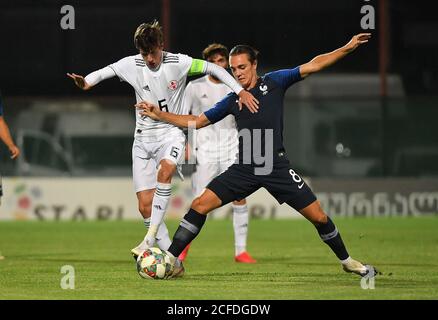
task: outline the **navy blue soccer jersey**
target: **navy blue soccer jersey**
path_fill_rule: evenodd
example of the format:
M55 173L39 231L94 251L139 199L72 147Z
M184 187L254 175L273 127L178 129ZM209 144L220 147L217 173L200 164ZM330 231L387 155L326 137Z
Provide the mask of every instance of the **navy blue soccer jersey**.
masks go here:
M285 151L283 144L283 131L284 95L286 90L292 85L302 79L300 74L299 67L276 71L268 73L258 79L256 86L250 90L254 97L259 100L259 108L257 113L252 113L246 108L239 109L237 102L239 97L234 93L231 93L209 110L204 113L211 123L215 123L221 120L230 114L234 115L239 133L239 163L247 163L245 156L251 155L251 164L258 164L254 160L256 151L265 157L265 147L267 142L266 137L273 141L273 160L275 163L278 159L278 155ZM244 140L248 135L249 130L252 143ZM257 143L261 148L255 147Z

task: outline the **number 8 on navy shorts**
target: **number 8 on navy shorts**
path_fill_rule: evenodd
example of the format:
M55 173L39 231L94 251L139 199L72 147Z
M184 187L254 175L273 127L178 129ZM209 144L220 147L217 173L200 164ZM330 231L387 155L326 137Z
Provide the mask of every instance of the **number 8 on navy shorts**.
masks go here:
M284 159L283 161L275 163L272 172L267 175L255 175L254 171L255 167L243 164L233 164L223 173L211 181L207 188L214 192L222 201L222 206L232 201L244 199L262 187L263 187L281 204L285 202L291 206L296 210L301 210L316 201L316 197L310 188L291 166L288 160Z

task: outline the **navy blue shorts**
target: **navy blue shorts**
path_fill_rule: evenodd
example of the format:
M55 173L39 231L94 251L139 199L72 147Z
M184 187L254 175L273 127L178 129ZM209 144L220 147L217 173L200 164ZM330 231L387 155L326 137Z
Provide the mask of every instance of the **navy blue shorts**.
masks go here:
M272 172L268 175L255 175L254 167L250 165L238 164L234 164L221 174L211 181L207 188L214 192L221 200L223 205L236 200L241 200L247 197L263 186L280 204L285 202L296 210L301 210L316 201L316 197L311 189L297 173L291 167L289 161L285 159L284 161L275 163Z

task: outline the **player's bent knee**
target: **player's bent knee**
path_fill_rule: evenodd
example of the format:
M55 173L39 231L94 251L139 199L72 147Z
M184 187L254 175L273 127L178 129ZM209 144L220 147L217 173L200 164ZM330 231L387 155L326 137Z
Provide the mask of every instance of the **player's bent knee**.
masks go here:
M317 200L311 204L300 211L301 214L309 220L312 224L317 225L326 224L328 221L328 217L325 213L320 204Z
M174 174L176 169L176 165L173 163L161 161L163 162L160 164L158 172L157 177L158 182L166 183L170 183L173 175Z
M191 207L193 209L199 213L202 214L207 214L211 209L209 208L210 206L202 200L202 197L198 197L193 200Z

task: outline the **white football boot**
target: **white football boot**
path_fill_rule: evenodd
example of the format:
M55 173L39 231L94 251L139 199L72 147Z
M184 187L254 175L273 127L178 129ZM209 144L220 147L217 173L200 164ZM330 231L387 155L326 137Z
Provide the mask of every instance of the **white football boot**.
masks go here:
M147 249L143 249L142 244L141 244L136 247L132 249L131 248L131 253L134 259L135 260L137 261L138 256L140 256L142 252L146 250Z
M354 273L363 277L366 276L371 273L373 277L374 276L377 275L378 272L373 266L369 265L364 265L358 261L355 260L351 258L348 258L343 264L342 262L343 270L349 273Z
M135 260L137 260L138 256L144 251L151 247L153 247L155 243L155 239L152 241L146 237L145 238L136 248L131 249L131 253Z

